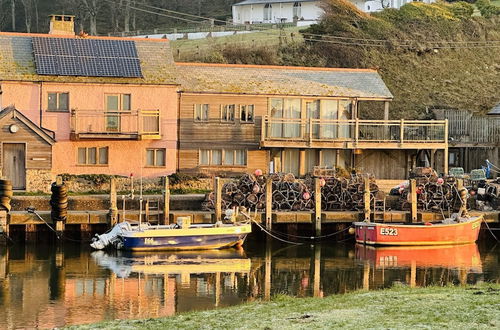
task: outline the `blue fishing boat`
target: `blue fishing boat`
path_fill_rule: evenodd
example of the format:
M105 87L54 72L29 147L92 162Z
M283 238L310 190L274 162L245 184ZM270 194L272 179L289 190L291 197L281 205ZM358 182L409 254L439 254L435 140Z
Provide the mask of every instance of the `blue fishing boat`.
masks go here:
M251 231L251 224L248 222L241 223L237 222L226 224L220 222L213 224L190 224L190 217L178 217L177 223L169 225L152 225L148 223L141 223L123 222L116 225L110 232L100 235L96 235L91 245L94 249L103 249L111 247L122 250L142 251L155 250L192 250L215 249L227 248L242 245L246 237Z

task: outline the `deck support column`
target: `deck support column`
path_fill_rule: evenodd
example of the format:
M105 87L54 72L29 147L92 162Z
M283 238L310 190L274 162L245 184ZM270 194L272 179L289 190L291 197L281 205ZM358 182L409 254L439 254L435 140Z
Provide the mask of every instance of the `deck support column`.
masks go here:
M34 241L36 240L37 232L37 225L35 224L29 224L25 225L25 241Z
M306 153L305 149L300 149L299 154L299 176L303 177L306 173Z
M169 214L170 208L169 210L170 197L169 180L168 176L164 176L163 179L163 190L162 188L163 196L163 202L164 200L163 207L163 216L162 220L163 220L162 224L166 225L170 223L170 218Z
M314 264L313 295L315 297L320 297L321 295L321 245L317 244L315 244L314 249Z
M390 105L389 101L384 101L384 120L387 121L389 120L389 103Z
M315 236L321 236L321 223L322 217L321 202L322 196L321 191L320 178L315 178L315 223Z
M448 128L448 121L446 118L445 123L445 132L444 137L445 141L444 158L444 174L447 175L448 173L449 160L448 139L448 133L449 135Z

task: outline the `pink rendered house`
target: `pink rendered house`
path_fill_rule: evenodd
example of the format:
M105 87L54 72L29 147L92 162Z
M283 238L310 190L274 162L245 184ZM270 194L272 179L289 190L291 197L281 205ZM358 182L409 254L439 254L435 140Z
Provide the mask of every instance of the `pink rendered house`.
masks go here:
M107 174L130 175L148 177L166 175L175 172L177 163L177 123L178 85L175 79L173 60L168 40L86 37L74 36L73 16L54 15L51 19L51 30L49 34L0 33L0 113L9 111L10 120L0 124L0 173L13 181L15 188L29 190L45 190L55 175L64 173L75 174ZM52 137L51 153L37 156L38 139ZM31 124L17 123L15 113L22 114L24 121L28 120Z

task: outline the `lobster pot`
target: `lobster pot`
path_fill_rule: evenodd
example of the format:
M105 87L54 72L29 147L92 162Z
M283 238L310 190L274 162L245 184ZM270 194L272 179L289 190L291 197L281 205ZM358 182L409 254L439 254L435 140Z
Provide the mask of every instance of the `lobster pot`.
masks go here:
M3 211L10 212L11 208L11 199L13 195L13 190L11 181L9 180L0 179L0 211Z

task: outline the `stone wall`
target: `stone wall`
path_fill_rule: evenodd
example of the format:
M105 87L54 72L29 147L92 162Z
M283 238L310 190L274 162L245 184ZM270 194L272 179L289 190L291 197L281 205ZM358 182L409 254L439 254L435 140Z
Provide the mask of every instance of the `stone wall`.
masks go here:
M50 170L38 169L26 169L26 191L31 192L39 192L50 193L50 187L51 183L55 180L55 176L52 175Z

